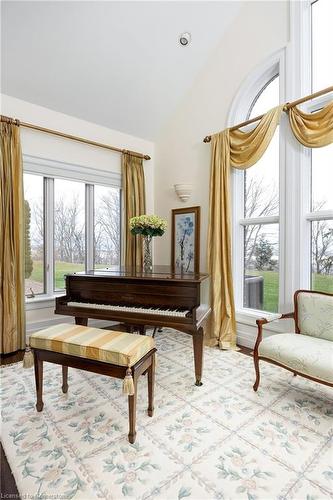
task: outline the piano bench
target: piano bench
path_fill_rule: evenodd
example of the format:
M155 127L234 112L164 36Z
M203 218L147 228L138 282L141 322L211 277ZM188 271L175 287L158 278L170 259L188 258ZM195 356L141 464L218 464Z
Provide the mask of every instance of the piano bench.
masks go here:
M38 412L42 411L44 405L42 400L43 378L43 361L62 365L62 391L67 394L68 388L68 367L75 368L113 377L123 379L123 392L128 395L129 415L129 430L128 439L130 443L134 443L136 436L136 406L138 377L146 372L148 373L148 416L153 417L153 408L155 373L155 342L151 337L68 324L54 326L32 334L30 338L30 346L33 350L33 359L35 374L37 401L36 408Z

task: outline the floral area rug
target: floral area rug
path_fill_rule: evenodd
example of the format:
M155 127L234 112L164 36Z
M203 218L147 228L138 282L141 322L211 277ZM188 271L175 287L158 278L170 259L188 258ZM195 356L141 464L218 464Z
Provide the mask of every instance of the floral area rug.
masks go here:
M194 381L191 337L166 328L157 334L158 358L154 418L147 417L147 377L141 377L138 388L137 440L133 446L127 442L128 424L127 398L121 394L121 381L69 368L69 392L65 396L61 390L61 367L44 363L44 411L36 413L33 369L23 370L20 363L2 368L2 438L4 449L22 497L76 499L122 499L127 497L141 499L286 499L317 499L333 497L332 485L333 471L331 442L332 438L333 390L301 378L266 363L261 363L262 381L257 394L253 392L254 371L252 358L238 352L205 348L204 386L196 388Z

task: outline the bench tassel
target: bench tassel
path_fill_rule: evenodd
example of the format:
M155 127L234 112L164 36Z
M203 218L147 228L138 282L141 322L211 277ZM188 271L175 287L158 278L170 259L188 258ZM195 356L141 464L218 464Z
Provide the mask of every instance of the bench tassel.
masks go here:
M132 375L132 371L130 367L128 367L126 373L126 375L123 381L123 393L130 396L134 395L135 391L134 388L134 384Z
M31 368L34 364L34 359L32 351L30 347L30 346L27 345L25 351L25 353L23 359L23 368Z

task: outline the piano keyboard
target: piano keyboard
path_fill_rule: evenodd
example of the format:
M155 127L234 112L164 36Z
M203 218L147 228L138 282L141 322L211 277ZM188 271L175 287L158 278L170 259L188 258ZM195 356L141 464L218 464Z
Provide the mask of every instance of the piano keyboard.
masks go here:
M81 302L76 302L68 302L67 305L73 307L94 309L115 311L116 312L123 312L143 314L148 314L164 316L169 317L185 317L190 314L190 310L170 309L165 309L137 307L111 305L107 304L97 304Z

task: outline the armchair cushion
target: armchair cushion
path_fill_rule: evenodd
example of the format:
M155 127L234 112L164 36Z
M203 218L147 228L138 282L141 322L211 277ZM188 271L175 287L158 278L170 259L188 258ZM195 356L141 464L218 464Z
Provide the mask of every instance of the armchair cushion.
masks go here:
M307 292L300 292L297 297L298 321L298 326L301 334L328 340L333 341L333 295L329 295Z
M333 342L328 340L295 333L284 333L271 336L262 340L259 346L259 356L264 357L281 364L288 368L293 369L302 374L333 384Z

